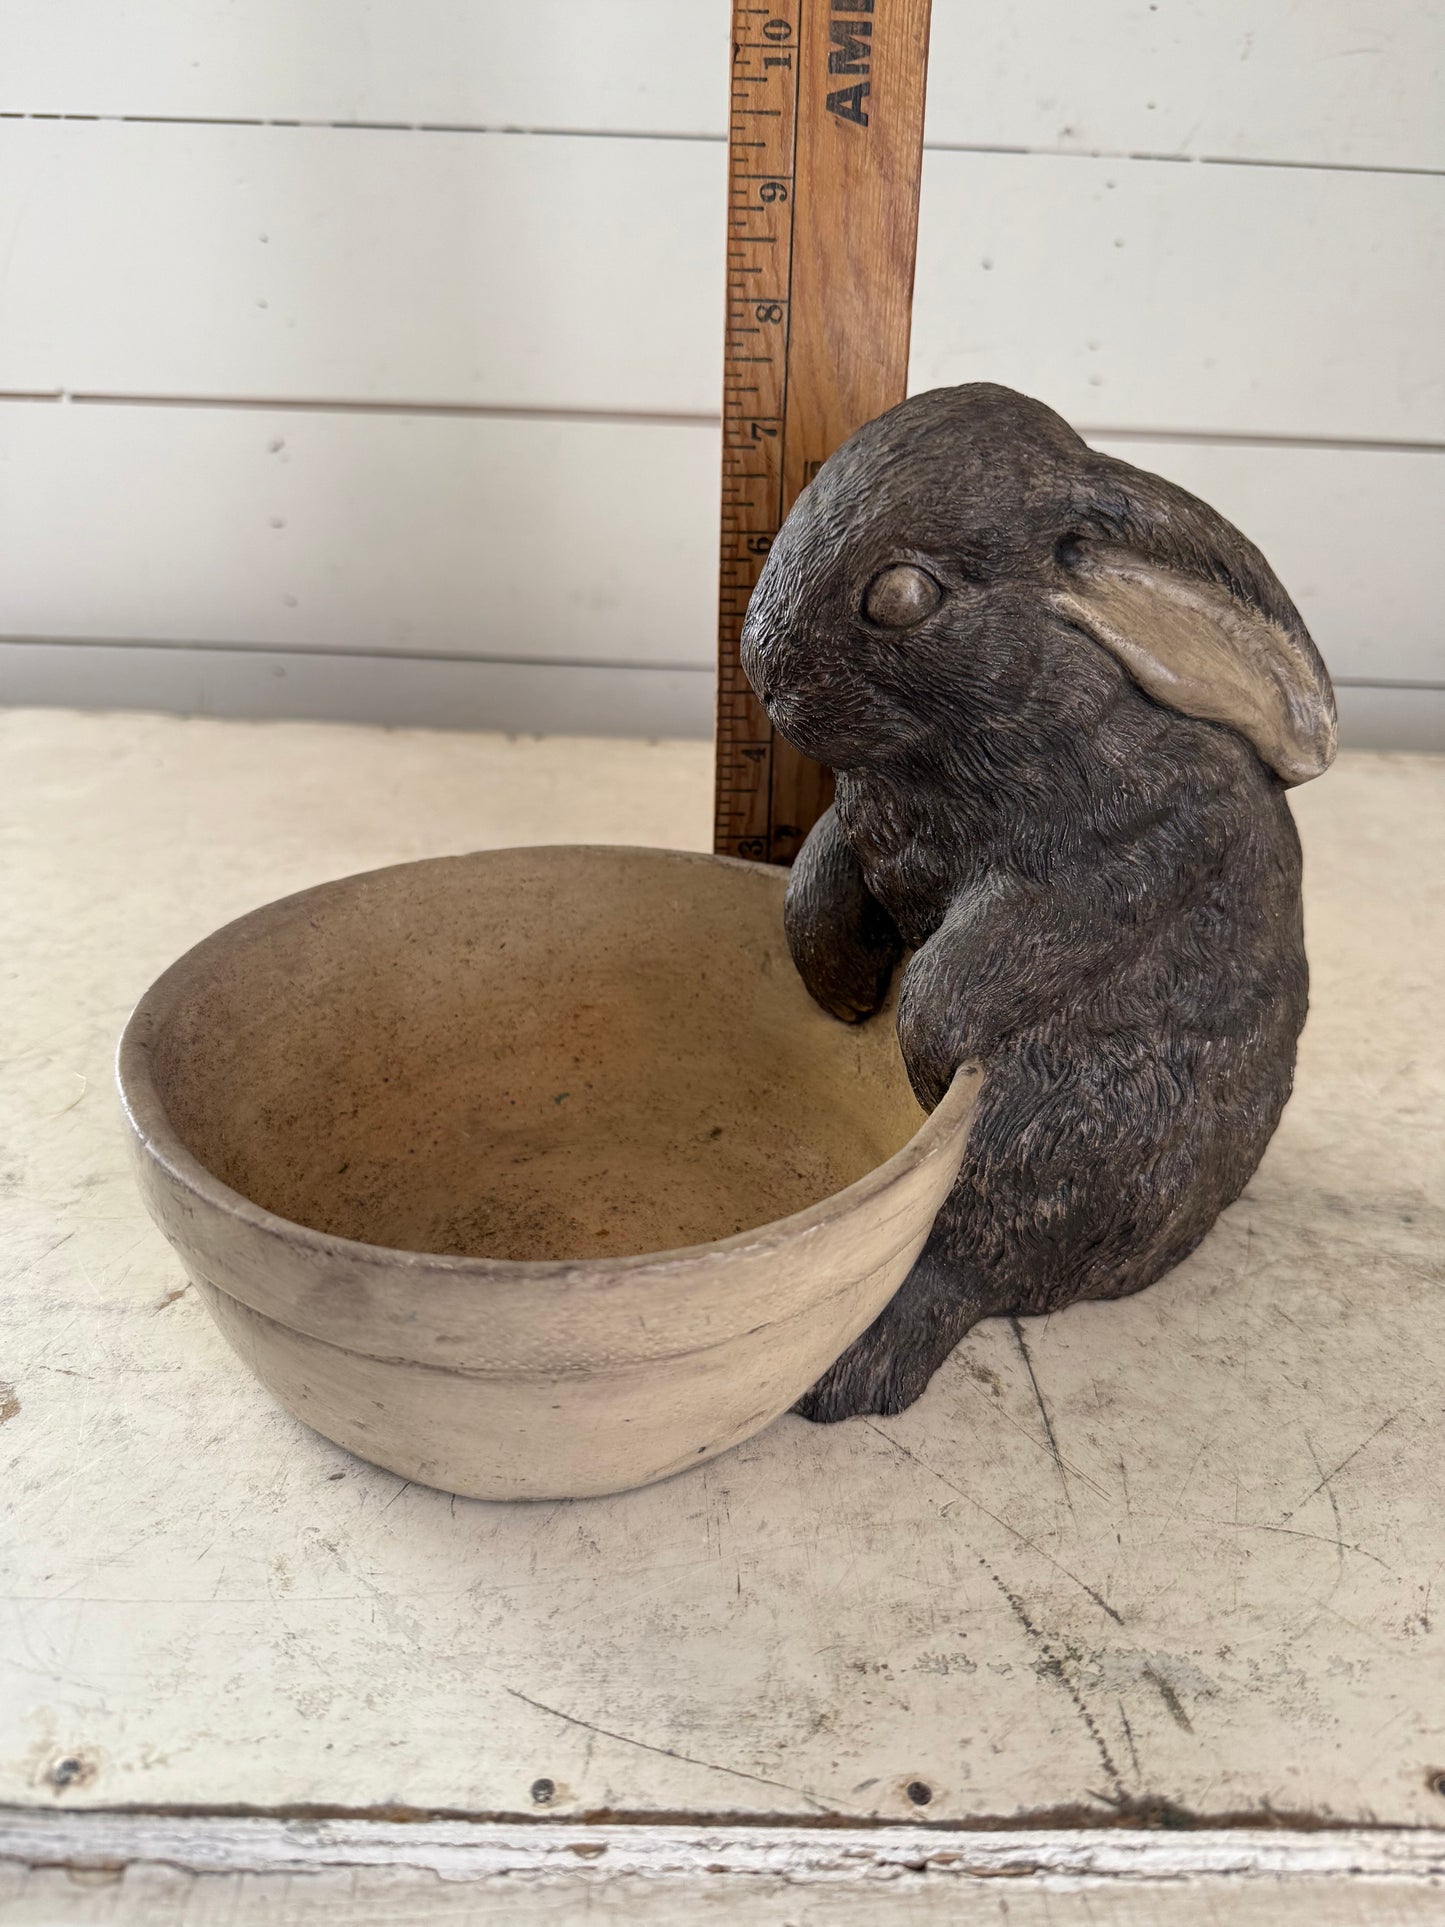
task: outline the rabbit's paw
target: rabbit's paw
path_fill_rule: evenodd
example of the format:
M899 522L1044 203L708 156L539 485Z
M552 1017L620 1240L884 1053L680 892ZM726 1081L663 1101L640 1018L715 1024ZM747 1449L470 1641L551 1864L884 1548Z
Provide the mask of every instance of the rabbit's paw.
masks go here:
M813 1423L833 1423L853 1416L898 1414L911 1406L924 1391L932 1375L932 1365L925 1360L901 1358L890 1349L880 1349L875 1335L871 1331L855 1342L791 1409Z

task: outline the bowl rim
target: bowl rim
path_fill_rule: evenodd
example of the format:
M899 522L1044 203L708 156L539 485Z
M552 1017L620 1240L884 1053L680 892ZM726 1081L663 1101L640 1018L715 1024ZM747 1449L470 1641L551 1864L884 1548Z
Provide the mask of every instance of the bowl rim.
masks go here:
M115 1076L121 1107L138 1155L204 1208L313 1257L486 1283L510 1281L618 1284L654 1270L680 1271L709 1267L750 1250L774 1250L852 1214L946 1151L959 1136L960 1157L982 1084L982 1068L971 1062L961 1063L942 1099L899 1150L852 1183L795 1212L716 1240L638 1253L593 1258L519 1259L428 1252L369 1243L311 1227L269 1210L225 1183L192 1153L175 1130L151 1074L151 1054L159 1007L205 952L242 927L342 887L392 872L505 856L575 855L596 852L712 866L784 880L787 873L774 866L706 852L673 850L642 845L569 843L507 846L405 861L332 878L257 906L222 925L183 952L141 993L124 1026L116 1049Z

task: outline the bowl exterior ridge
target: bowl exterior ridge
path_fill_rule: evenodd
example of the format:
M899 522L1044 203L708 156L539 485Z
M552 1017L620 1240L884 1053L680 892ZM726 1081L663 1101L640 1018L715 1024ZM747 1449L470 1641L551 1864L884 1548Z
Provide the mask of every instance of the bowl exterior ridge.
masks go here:
M197 1285L224 1336L265 1387L292 1413L334 1442L412 1482L477 1499L512 1501L594 1497L632 1489L701 1465L757 1433L782 1415L835 1356L828 1327L820 1339L816 1324L798 1335L809 1342L780 1349L778 1328L695 1355L565 1377L507 1375L486 1381L409 1363L383 1364L276 1325L223 1293ZM876 1315L855 1304L847 1343ZM884 1302L896 1286L869 1280L866 1297Z
M818 1311L865 1279L917 1256L920 1213L931 1218L954 1181L972 1101L972 1086L963 1084L955 1127L869 1199L872 1210L852 1208L845 1192L806 1215L838 1208L824 1221L803 1225L787 1220L740 1237L733 1252L697 1246L662 1264L643 1253L634 1271L615 1274L601 1297L584 1270L546 1282L487 1275L481 1260L478 1275L452 1279L464 1295L449 1306L466 1331L447 1331L427 1279L426 1314L404 1323L374 1316L356 1272L330 1255L291 1249L281 1234L258 1266L207 1227L197 1231L194 1215L143 1159L137 1173L153 1217L199 1287L224 1294L276 1325L380 1364L404 1364L475 1378L534 1373L562 1376L689 1357Z
M368 1357L482 1373L641 1360L695 1350L789 1313L793 1299L809 1300L815 1275L852 1276L890 1258L917 1236L920 1210L931 1219L956 1176L979 1085L977 1072L963 1070L943 1102L895 1157L851 1187L796 1214L713 1244L601 1261L524 1262L389 1251L310 1231L252 1207L252 1221L240 1220L192 1182L189 1159L173 1161L133 1131L130 1142L136 1178L152 1218L195 1278L283 1326Z
M825 1286L784 1314L689 1350L658 1356L604 1356L586 1363L546 1364L541 1342L532 1361L482 1373L356 1353L264 1317L193 1270L191 1275L224 1335L281 1403L323 1435L408 1480L475 1498L508 1500L598 1496L654 1482L709 1460L778 1419L877 1315L907 1275L950 1184L951 1157L936 1162L915 1231L874 1267Z

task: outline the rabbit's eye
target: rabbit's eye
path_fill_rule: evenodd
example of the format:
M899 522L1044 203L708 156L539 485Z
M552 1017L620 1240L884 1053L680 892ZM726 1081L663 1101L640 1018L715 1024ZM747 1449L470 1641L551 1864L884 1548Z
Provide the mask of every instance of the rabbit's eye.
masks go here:
M886 568L874 577L866 590L863 607L867 618L882 627L899 628L915 625L936 609L942 599L943 591L931 575L911 564L899 563Z

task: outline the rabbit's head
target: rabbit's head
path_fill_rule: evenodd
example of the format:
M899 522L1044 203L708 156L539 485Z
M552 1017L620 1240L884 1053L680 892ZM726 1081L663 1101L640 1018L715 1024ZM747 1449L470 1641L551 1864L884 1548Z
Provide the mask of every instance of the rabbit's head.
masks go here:
M1259 551L1207 505L1169 482L1093 451L1048 407L1004 388L981 383L917 395L863 428L824 464L777 536L748 609L742 642L742 666L781 733L806 754L842 770L876 767L972 742L1027 756L1063 734L1077 740L1129 694L1119 669L1156 705L1237 731L1286 784L1320 775L1334 756L1337 723L1329 676L1296 610Z

